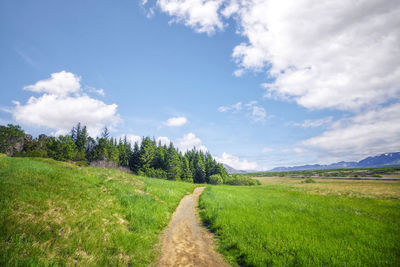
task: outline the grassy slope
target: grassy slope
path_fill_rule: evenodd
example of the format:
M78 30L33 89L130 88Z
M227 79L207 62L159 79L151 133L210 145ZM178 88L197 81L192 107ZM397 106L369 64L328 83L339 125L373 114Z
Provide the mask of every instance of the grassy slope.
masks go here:
M158 251L155 247L160 233L167 224L172 213L183 196L193 190L195 185L191 184L138 177L116 170L86 167L82 168L66 163L42 159L0 157L0 266L33 265L109 265L113 266L122 265L142 266L147 265L156 259Z
M208 187L200 199L201 217L219 237L219 249L231 263L246 266L267 266L271 265L284 266L298 265L319 266L325 265L334 266L400 266L400 202L398 198L393 200L348 197L349 196L311 194L302 190L291 188L286 185L270 185L255 187L230 187L226 186Z

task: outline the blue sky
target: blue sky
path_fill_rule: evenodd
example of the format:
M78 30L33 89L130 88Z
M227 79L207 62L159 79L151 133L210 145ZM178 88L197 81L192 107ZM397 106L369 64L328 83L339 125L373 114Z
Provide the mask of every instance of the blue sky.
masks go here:
M329 163L338 160L359 160L366 156L400 150L400 125L399 89L399 34L396 28L399 20L386 10L399 11L399 5L394 2L380 8L370 8L374 1L356 7L341 0L339 12L330 13L333 4L316 3L312 10L321 11L308 13L311 3L305 0L289 6L276 1L193 0L125 1L5 1L0 1L0 124L12 123L19 124L29 133L61 134L78 121L88 124L95 134L105 125L110 126L115 137L126 133L135 141L141 136L152 136L166 140L171 140L183 150L195 146L208 150L219 160L239 169L267 169L278 166L314 163ZM359 14L360 26L349 14ZM373 16L382 23L372 23ZM386 25L383 32L380 24Z

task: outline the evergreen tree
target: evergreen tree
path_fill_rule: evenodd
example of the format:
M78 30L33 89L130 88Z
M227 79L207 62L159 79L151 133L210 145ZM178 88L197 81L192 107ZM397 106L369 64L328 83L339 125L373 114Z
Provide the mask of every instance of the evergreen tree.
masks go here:
M197 152L196 154L195 152L194 165L194 171L195 175L194 175L193 179L195 183L205 183L206 181L205 165L203 159L202 154L201 152Z
M132 171L132 172L137 174L141 166L140 165L140 149L138 143L139 142L135 142L133 151L130 157L129 162L129 166Z
M107 139L111 136L110 135L109 131L107 127L104 127L103 131L101 135L102 138Z
M190 182L194 182L193 181L192 171L190 169L189 162L187 157L183 157L183 161L182 176L182 180Z
M141 144L140 152L139 156L140 168L143 172L146 172L146 169L154 167L152 165L154 161L155 153L155 144L153 140L152 141L149 137L145 137L147 138L144 138Z
M174 147L172 143L171 142L168 148L167 161L167 179L172 180L180 180L181 178L181 169L179 157L178 153Z

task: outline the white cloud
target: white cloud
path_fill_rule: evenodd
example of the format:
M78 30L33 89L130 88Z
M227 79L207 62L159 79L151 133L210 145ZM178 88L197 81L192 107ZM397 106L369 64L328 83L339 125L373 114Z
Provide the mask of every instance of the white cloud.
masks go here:
M252 109L251 116L253 120L257 122L261 122L265 121L266 113L265 109L263 107L259 106L253 106Z
M38 97L31 96L25 105L18 102L14 102L15 106L12 110L13 117L20 124L30 125L49 128L56 131L55 135L68 133L72 127L79 122L88 127L89 134L94 135L99 135L104 126L113 127L122 120L117 113L117 104L108 105L101 101L90 97L81 93L80 78L72 73L63 71L61 72L52 74L50 79L39 81L33 85L26 86L24 89L45 94Z
M201 139L197 137L196 136L194 133L187 133L189 134L185 134L183 138L179 138L177 141L176 145L179 149L181 151L184 153L187 151L192 149L195 148L198 150L205 152L207 151L207 149L202 143Z
M313 128L318 127L329 124L331 123L333 118L331 117L327 117L325 118L314 120L305 120L305 121L301 123L297 123L295 122L291 123L292 125L297 126L304 128Z
M220 106L218 109L219 112L237 111L240 111L242 108L242 102L238 102L238 103L228 106Z
M101 89L97 89L95 88L90 86L86 86L86 90L87 88L88 92L95 93L99 95L104 97L105 95L105 94L104 90L100 88Z
M167 137L162 136L158 137L156 141L157 141L157 145L160 141L162 146L163 145L170 146L168 145L172 142L171 141L168 137Z
M257 101L252 101L244 105L246 110L247 110L247 114L253 121L258 122L264 122L266 118L267 114L265 110L262 106L257 106ZM220 106L218 109L219 112L227 112L231 111L235 113L236 113L242 110L242 102L238 102L238 103L228 106Z
M396 0L383 1L378 0L352 1L343 0L327 1L300 0L296 1L272 0L158 0L158 5L162 11L174 17L176 22L181 22L199 32L211 33L218 29L224 29L224 20L232 17L237 21L239 34L248 40L237 45L231 53L239 68L234 74L240 76L245 70L264 71L273 82L265 85L266 95L295 100L299 105L312 109L334 108L343 110L358 111L367 107L379 105L393 99L398 99L400 95L400 37L400 2Z
M167 13L175 19L171 22L181 22L188 26L192 28L197 32L202 33L212 34L218 29L223 29L223 24L217 11L221 6L224 1L222 0L158 0L157 3L159 7L163 12Z
M259 71L268 66L272 67L268 74L276 80L271 84L265 85L269 92L278 96L291 98L304 107L313 109L332 108L347 110L358 110L366 105L374 105L386 102L388 99L399 96L400 68L400 32L398 28L400 24L400 1L387 1L383 4L380 0L359 2L345 1L320 1L302 0L288 3L280 0L268 1L243 1L238 16L238 22L242 29L241 33L248 38L248 42L234 48L233 56L241 68Z
M233 74L233 75L237 77L241 77L244 73L245 72L244 69L238 69L234 71Z
M188 121L186 117L172 117L174 118L170 118L164 123L166 126L173 127L181 126L187 123L187 121Z
M51 74L51 78L45 80L41 80L37 82L33 85L24 86L24 90L27 90L39 93L48 93L52 95L65 96L71 93L78 93L81 89L80 82L81 78L77 76L72 73L64 71L59 72Z
M306 140L301 143L305 147L316 150L324 157L334 157L349 160L359 160L364 157L382 153L399 151L400 145L400 104L393 104L386 107L373 110L348 118L343 119L333 124L330 129L320 135Z
M223 152L222 155L222 157L215 157L216 160L221 163L224 163L238 170L256 170L258 166L257 162L249 162L248 160L242 159L244 160L239 159L239 157L232 155L229 154L225 152Z

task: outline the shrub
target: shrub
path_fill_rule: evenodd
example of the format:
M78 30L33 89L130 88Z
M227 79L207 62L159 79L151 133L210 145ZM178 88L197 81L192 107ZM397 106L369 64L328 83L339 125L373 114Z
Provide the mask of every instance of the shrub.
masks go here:
M309 178L307 178L303 181L301 182L303 183L316 183L313 179Z
M216 174L212 175L209 178L209 183L214 185L223 184L223 180L221 176L222 175Z
M239 175L231 175L225 182L225 184L232 185L245 185L249 186L256 185L261 185L260 181L247 177Z

